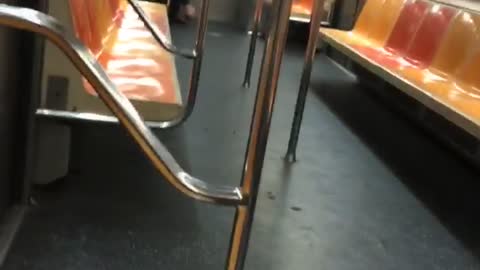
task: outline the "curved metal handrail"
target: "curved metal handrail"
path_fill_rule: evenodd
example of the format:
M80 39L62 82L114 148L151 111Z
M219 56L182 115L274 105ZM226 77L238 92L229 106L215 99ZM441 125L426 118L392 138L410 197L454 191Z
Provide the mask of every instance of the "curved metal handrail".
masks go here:
M189 59L196 59L196 49L190 50L180 50L167 38L165 34L161 32L146 14L136 0L127 0L130 5L137 14L145 26L152 34L154 38L160 45L162 47L167 51L173 54ZM201 14L201 18L207 15Z
M196 35L195 49L190 53L179 51L155 25L147 16L136 0L127 0L147 28L151 33L160 46L171 53L193 60L192 66L190 74L189 87L186 102L179 114L173 119L165 121L146 121L147 127L154 128L164 129L177 126L181 124L189 118L195 107L203 58L204 52L204 47L208 21L209 0L202 0L201 3L200 19ZM104 115L96 113L85 113L43 108L36 111L37 115L59 119L82 121L88 121L106 123L118 123L118 119L113 116Z
M120 92L116 88L96 60L90 53L88 49L75 38L69 35L55 19L43 13L31 9L16 7L0 4L0 25L2 25L35 33L45 37L59 48L72 62L81 73L91 84L103 101L126 129L156 168L167 181L180 191L192 198L203 201L227 205L238 205L243 203L245 199L240 187L226 187L214 186L190 175L181 167L167 149L146 125L130 101Z
M205 40L207 29L210 0L200 0L201 6L199 20L198 24L194 49L190 59L193 59L190 77L190 84L187 96L186 104L181 113L176 118L169 121L159 122L150 122L150 127L163 128L167 128L176 126L182 123L190 116L193 111L196 101L204 52ZM136 0L127 0L147 28L160 45L170 52L188 58L187 55L182 55L182 52L176 49L174 45L166 39L165 35L158 30L154 23L150 20Z
M197 99L198 85L200 78L200 72L202 68L203 56L205 45L205 37L207 32L208 18L208 11L210 7L210 0L201 0L200 15L195 42L195 48L193 51L193 59L192 68L190 72L190 85L188 91L186 104L183 109L182 113L172 120L159 122L149 122L149 127L160 128L170 128L179 125L189 118L192 113ZM127 0L140 18L145 26L152 34L155 39L160 43L160 38L162 34L151 20L150 20L136 0ZM171 49L175 48L171 43Z

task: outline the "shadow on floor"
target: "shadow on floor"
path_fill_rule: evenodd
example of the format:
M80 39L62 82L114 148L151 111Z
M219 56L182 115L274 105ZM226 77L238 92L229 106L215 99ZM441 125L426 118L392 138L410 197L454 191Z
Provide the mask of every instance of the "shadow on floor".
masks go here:
M124 132L115 127L79 125L74 128L74 145L72 156L72 173L60 182L35 191L34 198L36 205L29 212L28 218L22 229L23 233L18 236L15 246L21 246L21 252L13 250L5 267L28 269L150 269L154 266L158 269L191 269L191 265L210 265L218 263L218 258L212 254L217 248L212 248L207 252L211 257L202 257L196 256L199 249L218 246L224 249L224 244L212 244L212 240L205 240L202 222L204 218L198 203L183 196L179 196L178 192L163 180L127 136L118 136ZM182 150L182 129L161 133L162 139L169 144L171 150L183 165L187 165L186 151ZM221 252L218 257L224 256Z
M397 176L433 214L437 216L450 232L458 238L476 257L480 259L480 218L477 214L480 210L478 200L480 192L480 185L478 169L472 167L457 155L431 138L431 134L422 131L397 112L388 109L389 104L384 103L366 89L359 86L354 79L350 81L338 80L334 77L320 81L312 81L312 87L316 95L324 101L331 111L341 119ZM349 99L343 98L348 93Z

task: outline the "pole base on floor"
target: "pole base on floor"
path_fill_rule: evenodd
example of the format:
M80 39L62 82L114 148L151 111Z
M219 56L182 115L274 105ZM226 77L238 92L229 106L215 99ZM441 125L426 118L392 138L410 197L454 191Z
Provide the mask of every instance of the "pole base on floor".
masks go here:
M287 152L287 153L284 159L286 159L284 160L290 163L294 163L297 162L296 154L294 153Z

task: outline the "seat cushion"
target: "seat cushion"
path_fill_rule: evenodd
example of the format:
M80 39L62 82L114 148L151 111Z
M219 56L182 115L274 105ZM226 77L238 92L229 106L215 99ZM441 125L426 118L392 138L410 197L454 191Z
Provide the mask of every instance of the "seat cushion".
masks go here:
M91 2L90 13L90 36L97 37L88 45L118 89L131 100L145 101L172 104L180 104L181 100L173 56L162 48L153 37L151 33L145 26L131 6L125 5L117 4L118 7L123 7L122 11L114 12L115 5L111 4L115 0L86 0ZM139 1L146 14L164 35L170 38L167 10L165 5ZM92 95L97 95L91 86L85 81L85 90ZM100 6L110 11L97 15ZM118 13L120 14L122 20L118 20ZM109 2L112 6L108 6Z

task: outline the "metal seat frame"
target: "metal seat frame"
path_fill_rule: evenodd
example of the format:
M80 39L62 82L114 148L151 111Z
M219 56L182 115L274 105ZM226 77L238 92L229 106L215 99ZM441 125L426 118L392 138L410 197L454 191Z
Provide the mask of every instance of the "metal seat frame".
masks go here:
M296 161L296 149L298 144L298 140L301 127L306 99L309 86L313 62L317 45L317 41L319 37L319 30L322 23L323 9L325 0L314 0L310 20L309 36L306 51L300 86L298 94L292 126L289 140L287 153L285 159L291 162ZM258 37L259 27L262 15L264 3L264 0L257 0L254 15L254 19L250 42L249 52L248 54L245 74L244 78L243 87L248 88L250 84L251 77L256 48L256 42Z
M164 129L178 126L187 120L193 112L196 102L204 52L204 47L208 22L209 0L202 0L201 3L199 20L198 24L194 49L178 49L169 39L165 34L161 32L155 24L150 19L139 4L137 0L127 0L129 4L160 46L171 54L187 59L193 60L190 74L189 87L187 95L186 102L181 111L175 118L167 121L148 121L147 125L152 128ZM63 110L57 110L41 108L36 111L38 116L68 121L90 121L102 123L118 123L117 117L113 116L94 113L75 112Z
M237 187L215 186L192 176L181 167L163 144L143 120L132 104L122 93L118 91L101 66L81 42L65 30L61 24L54 18L36 10L14 7L4 4L0 4L0 25L22 30L37 34L47 39L59 48L94 88L99 97L117 118L119 123L123 126L162 177L182 193L194 199L215 204L235 207L236 211L228 255L225 268L229 270L242 270L244 266L254 215L270 127L275 101L278 82L288 29L292 0L275 0L273 6L273 18L266 44L265 53L262 63L253 115L242 174L241 185Z

